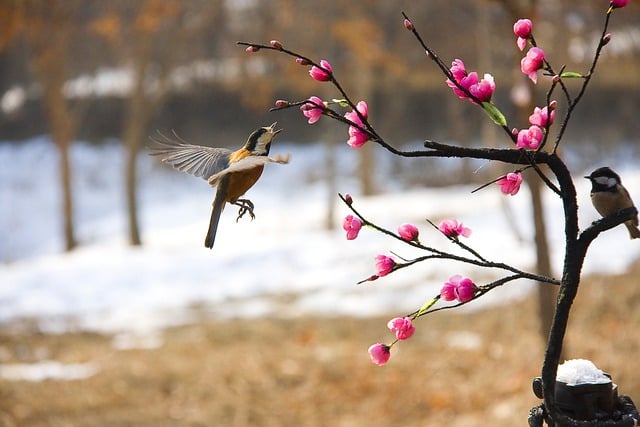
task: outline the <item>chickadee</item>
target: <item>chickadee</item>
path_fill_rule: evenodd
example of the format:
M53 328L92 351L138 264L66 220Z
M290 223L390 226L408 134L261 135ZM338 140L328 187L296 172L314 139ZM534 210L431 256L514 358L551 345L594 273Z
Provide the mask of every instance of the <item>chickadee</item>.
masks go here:
M215 240L219 219L226 203L233 204L239 206L238 220L247 212L253 220L254 216L254 204L248 199L241 198L257 181L261 176L265 164L270 162L281 163L288 163L290 156L272 158L268 156L272 140L282 129L275 130L276 122L269 126L259 128L251 134L243 147L235 151L224 148L215 148L188 144L182 140L176 141L160 134L160 139L151 138L156 142L156 146L152 147L150 154L160 156L161 161L168 164L181 171L206 179L211 186L217 187L208 231L205 240L205 247L212 248Z
M590 175L584 177L591 181L592 185L590 196L595 209L604 217L612 214L622 209L633 207L634 204L628 192L622 184L619 175L608 167L601 167L592 172ZM627 221L623 224L627 227L631 239L640 238L640 231L638 228L639 223L637 215L632 219Z

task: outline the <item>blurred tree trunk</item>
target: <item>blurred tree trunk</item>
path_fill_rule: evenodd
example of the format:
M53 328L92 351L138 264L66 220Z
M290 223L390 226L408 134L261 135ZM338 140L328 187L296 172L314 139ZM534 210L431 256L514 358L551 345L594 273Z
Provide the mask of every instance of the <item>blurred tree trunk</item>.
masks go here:
M42 2L29 2L24 5L26 14L25 25L33 24L25 29L27 39L33 48L31 64L37 76L42 87L42 98L44 110L49 122L52 141L58 148L60 155L60 182L62 190L63 226L66 251L71 251L77 244L74 229L72 188L71 187L71 167L69 159L69 148L75 132L77 120L69 102L65 97L63 90L65 82L68 78L67 63L67 56L72 25L67 4L60 1L51 0Z
M134 75L134 84L132 93L128 101L128 112L123 135L123 143L126 150L125 182L126 190L127 214L129 229L129 241L131 245L138 246L142 244L140 233L137 198L137 157L142 145L142 141L147 130L150 117L150 107L146 101L145 92L146 71L149 66L151 57L150 40L146 39L140 41L140 46L136 59Z

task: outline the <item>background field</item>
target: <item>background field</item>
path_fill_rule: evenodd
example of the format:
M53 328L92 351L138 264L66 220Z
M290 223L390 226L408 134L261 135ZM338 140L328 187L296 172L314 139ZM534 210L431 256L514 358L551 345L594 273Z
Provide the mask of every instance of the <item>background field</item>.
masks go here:
M374 366L365 351L372 342L390 339L385 327L386 317L369 318L321 317L217 321L206 318L206 310L199 308L200 322L165 330L151 339L86 333L43 334L24 321L21 325L3 326L0 338L0 356L4 365L49 359L67 363L89 364L96 372L89 378L71 381L49 380L38 382L0 380L0 426L61 426L65 425L108 426L363 426L411 426L526 425L527 410L538 403L531 390L531 381L539 372L544 349L535 323L535 302L531 299L474 313L444 312L420 320L415 337L395 348L390 363L384 367ZM611 373L621 392L639 400L640 388L637 360L640 344L638 304L640 296L637 280L640 268L637 264L624 276L592 276L585 280L575 306L568 336L567 357L592 359L602 370Z

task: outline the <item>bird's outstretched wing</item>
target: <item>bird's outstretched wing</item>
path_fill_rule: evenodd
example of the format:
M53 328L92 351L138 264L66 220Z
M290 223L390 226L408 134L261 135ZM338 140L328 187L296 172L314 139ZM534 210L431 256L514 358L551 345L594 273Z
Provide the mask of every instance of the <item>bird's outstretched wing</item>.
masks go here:
M247 170L270 163L276 163L285 164L289 162L290 154L283 156L278 155L274 157L262 156L253 156L245 157L219 172L209 177L208 181L211 186L217 186L222 178L231 173Z
M151 155L158 156L162 162L169 164L179 171L185 172L207 180L212 176L221 172L229 165L228 159L229 155L232 151L225 148L217 148L188 144L174 133L176 140L159 132L157 137L150 137L156 143L149 148Z

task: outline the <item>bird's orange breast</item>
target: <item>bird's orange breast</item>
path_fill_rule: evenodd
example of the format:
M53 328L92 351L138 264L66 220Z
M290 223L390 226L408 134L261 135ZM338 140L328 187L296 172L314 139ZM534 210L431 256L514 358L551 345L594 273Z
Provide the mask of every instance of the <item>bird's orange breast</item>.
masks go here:
M260 165L248 170L231 173L229 177L229 184L227 190L226 201L234 201L246 193L257 181L263 172L264 166ZM253 155L252 153L244 148L242 148L230 154L229 159L229 163L234 163L246 157Z

